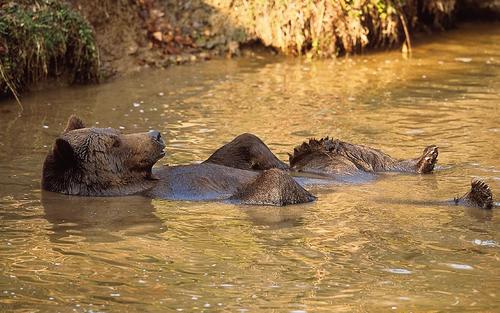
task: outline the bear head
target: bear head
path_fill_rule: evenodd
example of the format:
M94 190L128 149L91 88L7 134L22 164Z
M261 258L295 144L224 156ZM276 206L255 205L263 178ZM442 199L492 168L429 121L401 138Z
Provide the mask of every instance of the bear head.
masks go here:
M165 145L158 131L151 131L146 133L122 134L118 130L110 128L87 128L80 118L73 115L69 119L65 130L56 140L46 158L43 166L42 181L42 189L70 195L91 196L115 196L135 194L153 187L156 180L152 174L152 166L165 155L164 149Z

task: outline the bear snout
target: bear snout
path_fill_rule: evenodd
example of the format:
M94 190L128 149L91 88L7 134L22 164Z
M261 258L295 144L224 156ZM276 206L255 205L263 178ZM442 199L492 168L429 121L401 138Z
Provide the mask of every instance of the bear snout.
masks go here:
M151 130L149 131L148 132L148 136L155 142L158 147L160 151L159 152L159 158L161 158L165 156L166 154L163 150L165 147L165 143L162 137L160 132L156 130Z
M165 143L162 137L160 132L156 130L150 130L148 133L149 137L153 139L154 141L158 143L163 147L165 146Z
M162 141L161 133L159 131L155 130L150 130L148 133L150 137L151 137L157 141Z

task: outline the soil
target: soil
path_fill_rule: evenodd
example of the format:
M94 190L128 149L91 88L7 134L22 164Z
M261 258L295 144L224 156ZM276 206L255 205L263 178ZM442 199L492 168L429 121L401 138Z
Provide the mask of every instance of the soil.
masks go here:
M103 78L138 70L144 66L161 67L167 67L171 65L210 59L215 56L232 55L239 53L238 46L227 42L223 35L215 33L207 22L213 13L212 9L201 1L190 1L185 4L180 4L176 1L139 0L135 1L115 0L91 0L82 5L81 1L72 0L68 2L83 15L94 28L96 39L100 48L100 56Z

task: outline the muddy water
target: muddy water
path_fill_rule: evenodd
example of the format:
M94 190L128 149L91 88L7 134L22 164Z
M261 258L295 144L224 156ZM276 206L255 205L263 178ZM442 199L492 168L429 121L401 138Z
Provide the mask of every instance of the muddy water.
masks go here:
M417 45L412 60L403 59L397 51L346 59L309 62L266 56L217 61L156 71L147 71L107 84L39 92L23 98L24 112L19 118L15 102L0 103L0 312L226 312L479 311L500 310L500 214L438 204L427 200L449 199L465 191L472 177L483 177L492 187L497 200L500 196L500 109L500 27L488 25L463 28ZM42 160L70 113L78 113L89 125L110 126L129 132L158 129L167 137L168 156L159 163L177 164L201 161L217 148L242 132L253 132L262 138L281 159L306 137L327 135L380 148L397 157L415 157L426 145L437 144L440 149L439 168L434 175L382 175L372 182L361 184L339 184L311 190L320 198L315 203L282 208L241 206L225 204L150 200L139 197L89 199L42 193L39 185Z

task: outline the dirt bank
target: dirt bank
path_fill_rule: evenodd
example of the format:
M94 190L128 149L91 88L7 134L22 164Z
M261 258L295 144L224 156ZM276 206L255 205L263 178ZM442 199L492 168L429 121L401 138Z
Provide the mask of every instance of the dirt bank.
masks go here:
M247 0L195 0L185 1L163 0L24 0L0 5L0 59L4 75L0 76L0 92L4 94L12 90L21 90L48 77L67 77L62 72L69 73L70 82L94 82L111 76L135 70L143 66L166 66L219 56L232 56L240 54L241 47L257 44L266 46L286 55L305 55L309 57L333 57L338 55L358 53L371 48L403 47L406 52L411 46L411 36L416 32L442 30L453 26L458 16L484 15L498 17L499 0L480 1L464 0L374 0L263 1ZM58 38L55 45L53 38Z

